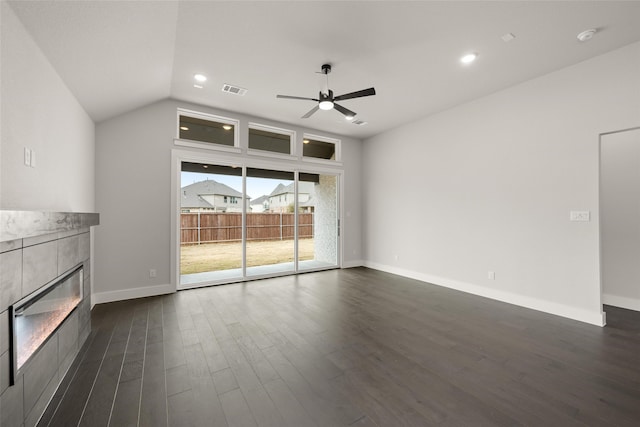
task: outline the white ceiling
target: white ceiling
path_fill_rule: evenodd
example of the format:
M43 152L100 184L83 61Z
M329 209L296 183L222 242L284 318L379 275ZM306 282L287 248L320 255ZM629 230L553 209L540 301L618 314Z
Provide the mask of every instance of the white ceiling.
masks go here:
M640 40L640 1L545 2L535 1L350 2L136 1L45 1L10 1L11 6L81 104L96 122L168 97L356 137L367 137L420 118ZM276 99L276 94L316 97L323 84L323 76L315 73L324 62L334 65L329 84L336 95L375 86L377 96L344 101L340 104L358 113L357 118L369 122L363 127L345 121L337 111L319 111L309 119L299 118L315 105L310 101ZM249 89L244 98L221 92L223 82ZM577 42L576 34L591 27L600 31L587 43ZM480 53L477 61L468 67L459 64L460 55L472 51ZM193 88L193 75L200 72L208 76L204 89ZM500 37L509 31L517 37L507 44Z

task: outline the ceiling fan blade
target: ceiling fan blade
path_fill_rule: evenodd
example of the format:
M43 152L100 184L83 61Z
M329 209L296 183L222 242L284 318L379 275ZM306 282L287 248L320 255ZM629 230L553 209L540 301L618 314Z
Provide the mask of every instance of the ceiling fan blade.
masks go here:
M313 108L303 116L301 117L304 118L308 118L316 112L319 108L319 106L317 105Z
M318 99L303 97L292 96L284 95L277 95L277 98L291 99L306 100L314 101L318 102L319 101Z
M334 102L334 108L341 113L346 116L355 117L356 115L356 113Z
M374 87L362 90L346 94L337 96L334 99L334 101L338 101L355 98L375 95L376 93Z

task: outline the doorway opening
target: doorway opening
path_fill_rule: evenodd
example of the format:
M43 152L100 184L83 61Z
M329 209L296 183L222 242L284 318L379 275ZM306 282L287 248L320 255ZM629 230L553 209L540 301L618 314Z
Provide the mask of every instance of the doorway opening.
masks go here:
M640 237L640 127L600 135L600 237L601 299L603 304L640 311Z

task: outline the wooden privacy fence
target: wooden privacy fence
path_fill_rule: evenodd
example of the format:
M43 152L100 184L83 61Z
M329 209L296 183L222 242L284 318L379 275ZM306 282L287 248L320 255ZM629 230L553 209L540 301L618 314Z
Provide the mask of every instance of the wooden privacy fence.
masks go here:
M242 213L181 213L181 245L219 242L242 241ZM285 240L294 238L295 228L295 213L247 213L247 240ZM299 238L313 238L313 213L302 213L297 215L299 220L298 232Z

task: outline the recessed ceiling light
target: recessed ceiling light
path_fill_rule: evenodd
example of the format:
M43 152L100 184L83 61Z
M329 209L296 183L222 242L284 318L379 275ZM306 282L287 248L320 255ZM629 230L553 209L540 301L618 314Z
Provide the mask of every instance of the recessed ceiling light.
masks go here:
M461 57L460 60L463 64L469 64L473 62L477 59L477 53L470 53Z
M227 131L232 129L232 127L233 126L226 124L222 126L224 130L228 130Z
M185 126L180 126L180 130L188 131L189 129L189 127Z
M307 139L303 139L303 143L306 144L308 144L310 141Z
M515 39L515 35L512 33L507 33L503 35L502 34L501 39L505 42L509 42Z
M202 83L206 81L207 79L207 77L205 75L201 74L195 74L194 77L194 79L198 82Z
M589 29L582 32L577 35L577 39L581 42L585 42L589 40L594 36L597 31L596 29Z

